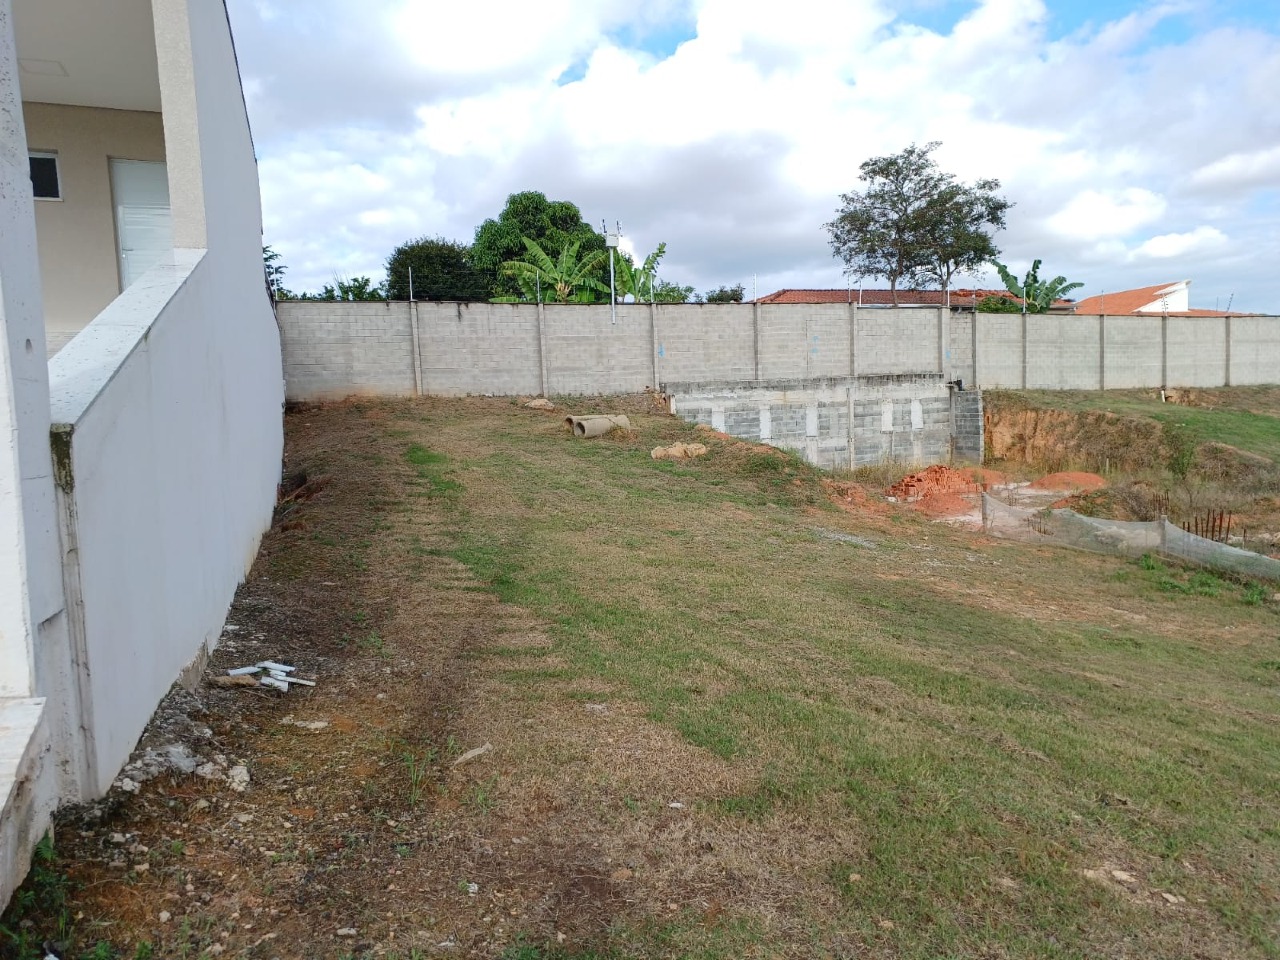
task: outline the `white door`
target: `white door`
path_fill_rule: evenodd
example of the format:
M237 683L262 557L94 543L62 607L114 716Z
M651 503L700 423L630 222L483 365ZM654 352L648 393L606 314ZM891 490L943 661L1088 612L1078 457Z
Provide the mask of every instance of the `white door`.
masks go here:
M172 251L172 228L166 163L111 159L110 164L110 178L115 209L121 288L125 289L162 257Z

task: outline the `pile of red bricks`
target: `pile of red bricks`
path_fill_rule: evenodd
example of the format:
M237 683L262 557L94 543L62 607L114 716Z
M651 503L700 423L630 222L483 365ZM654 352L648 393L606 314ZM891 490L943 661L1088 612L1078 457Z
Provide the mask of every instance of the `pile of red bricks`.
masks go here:
M905 477L887 491L888 496L902 502L913 502L935 494L964 494L981 492L982 488L980 484L975 483L969 474L943 465L933 465L920 472Z

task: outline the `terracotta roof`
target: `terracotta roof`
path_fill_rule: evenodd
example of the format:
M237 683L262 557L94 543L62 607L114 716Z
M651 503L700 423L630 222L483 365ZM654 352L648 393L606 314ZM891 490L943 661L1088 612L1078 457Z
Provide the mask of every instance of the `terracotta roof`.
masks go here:
M1162 294L1175 284L1163 283L1151 286L1107 293L1083 299L1075 303L1075 312L1081 314L1099 314L1105 311L1109 315L1127 315L1135 313L1141 308L1159 300Z
M1177 281L1127 290L1111 292L1082 299L1074 304L1072 311L1077 314L1119 316L1131 315L1148 316L1165 314L1180 317L1206 317L1247 316L1251 314L1226 311L1199 309L1176 310L1142 309L1158 303L1162 297L1189 283L1191 281Z
M885 289L802 289L784 289L758 298L756 302L764 304L775 303L860 303L864 305L894 305L892 291ZM898 305L940 305L944 302L941 290L898 290ZM951 305L971 303L989 296L997 296L1017 300L1007 290L961 289L951 289L950 294Z

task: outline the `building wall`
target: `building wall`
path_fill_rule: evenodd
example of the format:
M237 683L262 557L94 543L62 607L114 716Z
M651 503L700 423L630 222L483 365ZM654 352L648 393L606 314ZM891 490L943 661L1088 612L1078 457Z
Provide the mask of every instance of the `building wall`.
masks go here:
M270 522L283 453L281 343L264 282L261 259L261 219L254 154L223 5L196 0L156 0L154 7L169 165L175 239L185 244L115 299L49 363L65 588L71 628L70 657L49 659L44 671L60 702L73 701L77 725L53 732L60 762L78 767L78 796L63 792L63 802L95 797L109 787L160 699L179 676L216 644L237 585L244 579Z
M164 129L161 114L155 113L24 102L23 110L30 150L57 152L63 200L34 202L47 330L51 343L60 345L86 325L121 292L115 225L108 160L113 159L165 161Z

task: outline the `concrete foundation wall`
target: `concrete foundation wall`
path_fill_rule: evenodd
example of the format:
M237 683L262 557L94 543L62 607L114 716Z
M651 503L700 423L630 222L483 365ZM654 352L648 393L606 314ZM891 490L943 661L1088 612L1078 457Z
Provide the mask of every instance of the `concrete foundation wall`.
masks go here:
M745 382L667 383L672 413L746 440L757 441L792 450L812 464L828 469L849 469L890 461L918 464L950 460L957 423L953 415L953 397L941 374L920 375L813 378L784 378ZM981 398L976 392L966 392L966 411L976 410L976 415L964 419L963 429L978 433L956 443L957 450L976 451L975 461L981 457Z

